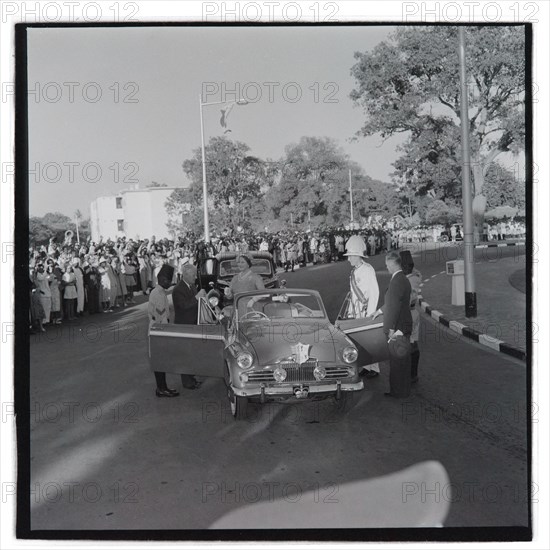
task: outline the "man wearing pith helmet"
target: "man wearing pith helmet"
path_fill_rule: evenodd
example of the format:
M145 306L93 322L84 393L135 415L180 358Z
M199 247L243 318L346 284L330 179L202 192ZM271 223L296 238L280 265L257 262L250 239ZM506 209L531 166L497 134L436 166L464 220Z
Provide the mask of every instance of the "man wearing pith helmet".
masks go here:
M379 295L379 288L374 267L364 260L368 257L366 250L366 244L362 237L354 235L346 242L346 253L344 254L353 268L350 277L350 301L348 311L348 317L364 318L373 313L377 310ZM368 378L376 377L380 373L378 362L365 366L361 374Z

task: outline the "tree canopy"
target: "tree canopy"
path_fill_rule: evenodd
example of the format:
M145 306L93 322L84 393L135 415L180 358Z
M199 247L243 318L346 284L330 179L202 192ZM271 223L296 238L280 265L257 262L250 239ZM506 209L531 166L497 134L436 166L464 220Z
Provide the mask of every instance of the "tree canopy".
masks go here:
M33 246L47 244L52 236L58 243L62 243L65 238L65 231L70 230L74 232L76 238L76 228L74 220L67 216L58 212L53 213L48 213L41 217L34 216L29 218L29 241ZM79 222L79 233L81 241L86 240L91 233L89 219L82 220L82 215L78 209L75 214Z
M214 228L235 228L246 220L249 210L249 205L260 197L263 189L270 186L272 182L273 172L269 163L251 155L249 146L239 141L233 141L225 137L212 137L205 149L206 180L208 187L209 207L216 211L216 218L211 221ZM184 161L183 166L184 173L191 181L191 203L194 214L190 218L196 223L195 228L202 228L202 219L198 213L202 204L202 152L200 148L194 151L193 157Z
M239 227L256 230L288 228L292 222L296 228L347 224L350 220L349 197L349 172L351 168L353 181L355 218L365 218L374 213L398 213L399 203L394 186L377 181L367 176L359 165L351 161L338 144L330 138L305 136L299 142L288 145L282 158L275 161L265 160L251 154L249 147L241 142L234 142L226 137L216 137L211 139L205 152L210 213L215 211L215 216L209 216L213 230L234 230ZM201 150L197 148L192 158L184 161L182 168L191 181L191 188L175 190L166 203L170 229L176 232L183 230L201 232L203 228L202 160Z
M397 180L410 186L422 196L432 189L438 199L456 201L460 190L461 149L459 136L460 120L460 91L457 28L449 26L399 27L388 40L380 43L370 52L356 52L352 73L356 81L356 87L351 94L352 101L363 108L366 120L356 136L368 136L378 134L384 138L400 133L406 133L408 138L401 150L404 155L395 163ZM475 195L483 192L485 172L499 154L506 151L516 153L524 148L525 120L525 29L520 26L497 27L482 26L466 28L466 60L467 66L471 156Z

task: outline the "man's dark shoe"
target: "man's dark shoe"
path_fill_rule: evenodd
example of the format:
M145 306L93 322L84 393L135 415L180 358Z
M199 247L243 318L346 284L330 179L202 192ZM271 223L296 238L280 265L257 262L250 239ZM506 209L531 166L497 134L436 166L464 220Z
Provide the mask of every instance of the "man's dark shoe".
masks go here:
M180 393L175 390L171 390L167 389L161 390L157 388L156 392L156 396L159 397L175 397L179 395L179 394Z
M368 379L377 377L380 373L376 371L370 370L363 370L361 374L364 378L368 378Z

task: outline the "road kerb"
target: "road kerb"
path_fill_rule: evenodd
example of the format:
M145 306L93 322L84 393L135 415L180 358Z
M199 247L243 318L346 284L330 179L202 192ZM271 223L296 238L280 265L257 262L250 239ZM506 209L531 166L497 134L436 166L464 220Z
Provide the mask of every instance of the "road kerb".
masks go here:
M526 363L527 357L526 352L509 344L487 334L481 333L471 328L456 321L447 319L439 311L435 310L419 295L418 301L421 311L428 315L436 321L454 331L495 351L509 355Z

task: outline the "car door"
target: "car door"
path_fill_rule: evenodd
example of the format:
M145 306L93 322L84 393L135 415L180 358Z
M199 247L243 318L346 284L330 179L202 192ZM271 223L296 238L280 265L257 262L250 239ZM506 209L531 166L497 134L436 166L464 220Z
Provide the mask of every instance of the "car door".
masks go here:
M377 362L389 360L389 349L386 336L383 331L383 316L381 315L374 320L362 318L355 319L337 320L334 325L347 335L356 345L359 351L358 363L362 365L367 365Z
M378 316L376 319L358 318L346 318L345 312L348 311L349 295L345 299L337 319L334 323L336 327L347 335L355 344L358 348L359 352L358 364L362 365L366 365L382 361L389 360L389 349L386 336L383 331L383 315Z
M210 318L202 324L189 325L181 324L158 324L151 326L149 334L149 358L151 370L172 373L224 378L224 326L215 320Z

